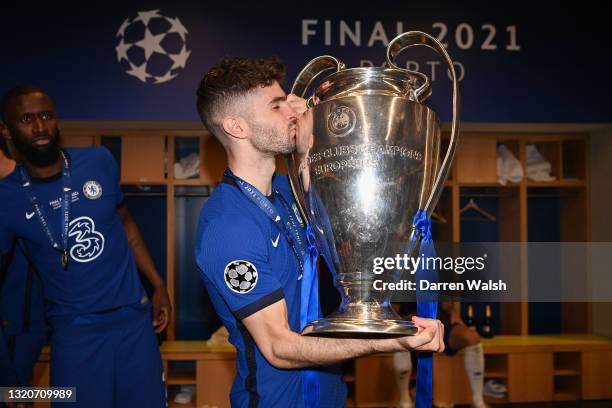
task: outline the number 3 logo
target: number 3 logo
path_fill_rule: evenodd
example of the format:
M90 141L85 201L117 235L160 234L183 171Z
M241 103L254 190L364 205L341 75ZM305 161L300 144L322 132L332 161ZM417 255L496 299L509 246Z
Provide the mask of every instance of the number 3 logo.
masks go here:
M71 247L70 254L75 261L83 263L92 261L98 257L103 252L105 239L104 236L95 230L95 223L91 218L83 216L72 220L69 226L69 237L75 236L75 244Z

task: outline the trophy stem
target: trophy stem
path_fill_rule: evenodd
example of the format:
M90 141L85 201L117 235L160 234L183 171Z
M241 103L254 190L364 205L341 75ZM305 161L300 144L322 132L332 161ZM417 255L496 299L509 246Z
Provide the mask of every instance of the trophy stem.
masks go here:
M309 336L356 338L381 338L398 337L415 334L417 330L412 322L402 319L390 306L390 294L383 291L378 291L373 288L373 275L360 272L339 273L336 278L336 284L341 287L343 294L343 300L338 310L327 317L311 323L312 331L308 332Z

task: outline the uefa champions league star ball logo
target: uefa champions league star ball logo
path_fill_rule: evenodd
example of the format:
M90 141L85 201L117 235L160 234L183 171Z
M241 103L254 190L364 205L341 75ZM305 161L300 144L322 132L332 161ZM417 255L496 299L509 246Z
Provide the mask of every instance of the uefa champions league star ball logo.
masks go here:
M127 74L134 76L144 83L160 84L174 79L185 66L191 53L187 46L187 38L188 32L181 22L178 17L173 18L160 15L159 10L139 11L135 17L125 19L116 34L117 44L115 48L118 62L125 68Z
M254 265L250 262L242 260L236 260L227 264L224 271L224 276L226 284L232 291L239 293L248 293L257 285L258 273Z

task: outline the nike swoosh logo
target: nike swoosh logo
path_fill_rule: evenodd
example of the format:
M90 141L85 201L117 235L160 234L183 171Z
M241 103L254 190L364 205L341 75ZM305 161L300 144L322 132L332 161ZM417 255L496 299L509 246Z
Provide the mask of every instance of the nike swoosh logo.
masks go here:
M30 219L34 216L35 212L31 212L31 213L26 212L25 216L27 220L28 219L29 220Z
M320 233L324 235L324 230L317 225L316 226L316 227Z
M64 191L65 192L71 191L71 188L66 188L65 186Z
M273 247L277 248L276 247L278 246L280 235L280 233L279 233L276 238L275 240L271 240L272 242Z

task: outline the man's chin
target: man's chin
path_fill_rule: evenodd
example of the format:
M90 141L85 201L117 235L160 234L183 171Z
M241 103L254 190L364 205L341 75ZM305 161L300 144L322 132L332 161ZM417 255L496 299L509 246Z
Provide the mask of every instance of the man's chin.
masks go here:
M29 150L34 153L32 154L43 155L49 155L53 154L54 151L58 149L58 147L57 146L52 144L53 143L43 144L36 144L32 143L30 148Z
M291 154L295 152L297 148L297 144L294 142L287 147L285 155L286 154Z
M58 146L54 145L48 146L34 146L27 152L23 152L23 156L33 165L39 167L43 167L52 165L60 159L60 150Z
M34 140L41 140L48 141L48 143L38 144L40 143L33 143L24 136L20 136L18 132L14 132L13 144L20 157L26 160L33 165L37 167L44 167L49 166L57 162L60 158L60 132L57 130L49 135L38 138Z

